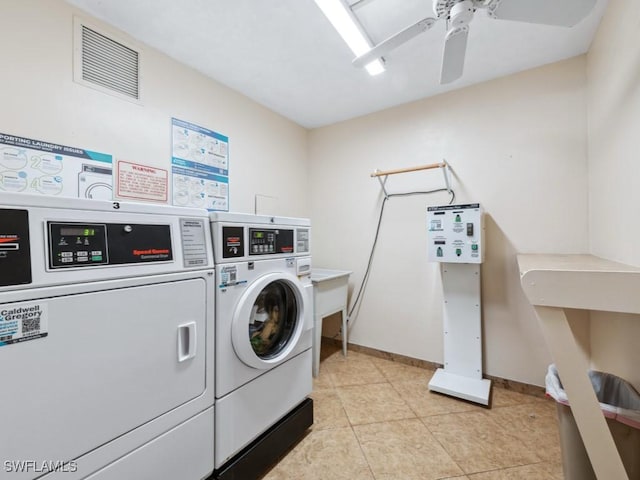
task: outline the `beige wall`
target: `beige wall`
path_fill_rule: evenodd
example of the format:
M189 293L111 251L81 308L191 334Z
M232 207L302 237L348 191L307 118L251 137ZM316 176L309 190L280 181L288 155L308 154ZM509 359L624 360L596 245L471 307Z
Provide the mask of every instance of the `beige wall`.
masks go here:
M170 117L181 118L230 136L231 210L253 212L256 193L276 197L274 214L312 216L315 266L352 269L351 288L360 283L381 203L379 183L368 176L372 171L449 160L458 202L480 201L487 211L487 255L483 270L483 291L485 370L488 374L541 385L550 358L536 321L520 289L515 252L590 252L640 266L640 251L636 247L639 168L634 141L640 128L640 30L640 3L629 0L611 2L587 60L581 57L309 132L263 107L142 44L143 105L136 105L72 82L73 14L104 26L60 0L4 0L0 20L0 37L5 65L0 93L0 132L50 141L113 154L117 158L170 169ZM447 194L434 195L391 199L387 204L371 278L350 338L354 343L437 362L442 362L441 286L436 266L425 261L425 205L447 203ZM591 343L593 366L625 376L640 386L640 373L632 368L639 360L640 323L636 317L593 313ZM388 187L393 193L442 187L442 176L436 171L390 177Z
M143 105L138 105L74 83L72 79L73 15L77 14L98 26L102 24L60 0L3 0L0 18L0 43L3 47L2 87L0 91L0 132L113 154L116 158L167 169L171 163L170 128L171 116L223 133L230 138L230 207L232 211L253 212L255 194L278 197L273 213L294 216L309 216L308 199L307 130L160 53L142 45L142 67L141 74ZM120 38L136 43L119 32L113 32Z
M483 294L485 373L543 386L545 369L551 361L537 321L521 290L515 256L517 252L540 252L585 253L588 249L587 207L586 104L585 56L577 58L312 131L309 144L312 185L311 207L314 230L314 265L323 267L353 270L351 286L360 284L381 203L381 186L368 175L377 168L383 170L448 160L453 168L456 203L481 202L487 213L486 261L483 267ZM350 333L350 340L356 344L442 363L442 293L437 267L426 260L425 206L449 202L447 193L392 199L386 205L378 246L364 301ZM388 177L388 189L393 192L443 187L444 182L438 170Z
M589 208L591 252L596 255L640 267L640 251L638 247L640 208L640 89L640 3L635 0L617 0L610 2L588 56L587 68L588 78L588 145L589 167ZM640 362L640 316L592 312L591 350L594 368L614 373L627 379L640 389L640 371L637 367Z

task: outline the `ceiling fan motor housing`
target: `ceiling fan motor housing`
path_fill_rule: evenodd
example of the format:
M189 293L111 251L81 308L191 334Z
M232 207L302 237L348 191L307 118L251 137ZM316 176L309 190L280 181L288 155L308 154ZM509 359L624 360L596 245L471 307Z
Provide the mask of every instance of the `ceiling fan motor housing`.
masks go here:
M465 0L455 4L451 7L450 14L450 22L452 26L462 26L467 24L473 19L474 8L472 0Z
M439 18L443 18L449 21L452 27L465 25L469 23L473 17L473 14L475 10L474 2L471 0L433 0L433 6L434 12Z

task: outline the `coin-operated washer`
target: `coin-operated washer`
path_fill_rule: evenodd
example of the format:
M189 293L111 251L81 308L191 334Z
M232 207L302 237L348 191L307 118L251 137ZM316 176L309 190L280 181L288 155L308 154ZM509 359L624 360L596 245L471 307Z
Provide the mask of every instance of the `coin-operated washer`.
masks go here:
M438 368L428 385L430 390L482 404L488 406L491 382L482 378L481 285L480 265L483 260L483 236L484 232L483 211L479 203L473 204L437 206L427 207L428 245L428 260L441 263L444 306L443 310L444 352L444 368Z
M312 387L313 285L311 280L310 223L308 219L254 215L214 211L210 217L215 262L217 267L215 295L216 312L215 423L215 479L226 480L258 478L293 445L302 438L313 422Z

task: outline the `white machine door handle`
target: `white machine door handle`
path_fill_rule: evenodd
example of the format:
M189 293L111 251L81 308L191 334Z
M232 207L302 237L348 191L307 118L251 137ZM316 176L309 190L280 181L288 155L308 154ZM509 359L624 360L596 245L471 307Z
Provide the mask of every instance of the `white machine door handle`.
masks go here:
M178 326L178 362L183 362L196 356L196 322L191 322Z

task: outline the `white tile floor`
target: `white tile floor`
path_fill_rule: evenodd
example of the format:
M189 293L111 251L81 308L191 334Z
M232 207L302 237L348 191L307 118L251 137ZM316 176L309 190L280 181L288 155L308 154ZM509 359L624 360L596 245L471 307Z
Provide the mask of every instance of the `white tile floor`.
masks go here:
M315 414L314 424L304 439L264 476L263 480L331 480L335 479L400 480L458 479L479 480L563 480L555 405L553 401L494 387L490 409L428 391L427 387L432 371L351 351L346 359L334 345L324 345L319 377L315 380L313 394Z

